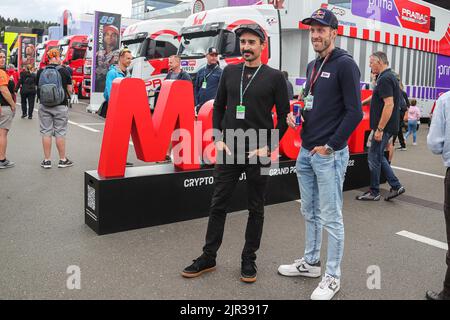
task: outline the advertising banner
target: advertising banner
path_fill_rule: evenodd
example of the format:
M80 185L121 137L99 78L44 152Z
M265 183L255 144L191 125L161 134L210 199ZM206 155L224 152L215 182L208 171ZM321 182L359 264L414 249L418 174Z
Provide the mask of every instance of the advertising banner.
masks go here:
M362 17L371 19L386 23L400 27L425 33L429 33L430 29L430 8L416 3L409 0L352 0L352 14Z
M439 55L437 56L436 75L436 82L437 95L438 97L440 93L442 93L446 92L450 90L450 56Z
M103 92L105 88L106 75L111 65L117 64L118 60L120 40L121 18L121 14L117 14L95 11L94 38L94 43L93 50L95 59L94 59L92 75L92 92Z
M19 35L19 49L18 70L22 70L24 68L28 65L32 65L33 66L35 65L36 53L36 37L29 36L25 36L21 35L20 37Z

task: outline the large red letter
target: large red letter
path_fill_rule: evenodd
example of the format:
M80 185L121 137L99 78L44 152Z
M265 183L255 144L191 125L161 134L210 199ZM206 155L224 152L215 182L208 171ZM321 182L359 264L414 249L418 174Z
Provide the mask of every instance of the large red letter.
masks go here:
M188 159L175 159L176 166L183 170L196 169L200 167L194 140L194 102L192 84L187 81L164 81L162 85L155 111L152 119L144 83L142 79L127 78L114 80L112 87L104 133L98 169L98 175L107 178L124 176L130 134L132 138L138 159L147 162L163 161L170 144L173 129L182 128L188 131L192 138L185 142L181 139L180 141L172 141L173 145L184 142L183 149L189 153Z

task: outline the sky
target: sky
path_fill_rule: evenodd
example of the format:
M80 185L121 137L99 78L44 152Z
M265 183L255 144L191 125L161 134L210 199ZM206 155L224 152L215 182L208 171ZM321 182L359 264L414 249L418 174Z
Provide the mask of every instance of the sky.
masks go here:
M73 13L93 13L95 10L121 14L124 17L131 17L131 0L0 0L0 15L6 18L16 18L20 20L27 20L31 19L58 22L64 10L67 9Z

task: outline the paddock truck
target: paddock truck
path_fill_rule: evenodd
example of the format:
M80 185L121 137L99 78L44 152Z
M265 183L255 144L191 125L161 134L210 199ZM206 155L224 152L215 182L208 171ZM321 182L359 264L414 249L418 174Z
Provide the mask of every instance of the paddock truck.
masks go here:
M144 80L149 99L152 97L155 91L161 84L168 72L168 57L177 54L180 40L179 33L184 22L184 19L162 19L160 20L149 20L136 23L127 27L124 32L121 43L122 47L128 47L131 51L133 56L133 60L130 68L132 77Z
M79 98L83 98L82 93L82 84L84 77L84 68L86 53L88 46L88 35L72 35L64 37L58 42L61 52L61 58L62 62L69 62L69 66L73 71L72 79L74 84L74 93L78 94Z
M49 61L47 54L48 51L54 48L59 48L58 41L59 40L48 40L38 45L36 51L36 69L42 69L46 66L48 65Z

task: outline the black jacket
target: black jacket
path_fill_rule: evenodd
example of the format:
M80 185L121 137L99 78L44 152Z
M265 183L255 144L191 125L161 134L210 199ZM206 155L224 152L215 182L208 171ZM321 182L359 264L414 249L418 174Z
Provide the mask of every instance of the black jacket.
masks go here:
M360 71L353 58L346 51L339 48L335 48L328 60L323 66L319 76L313 87L313 92L314 98L312 111L303 111L304 121L302 127L302 145L305 149L310 150L317 146L323 146L327 144L335 150L341 150L347 146L347 141L362 119L363 115L361 105ZM311 75L315 65L315 72L317 73L324 59L316 59L309 63L307 70L307 74L306 91L310 87Z

